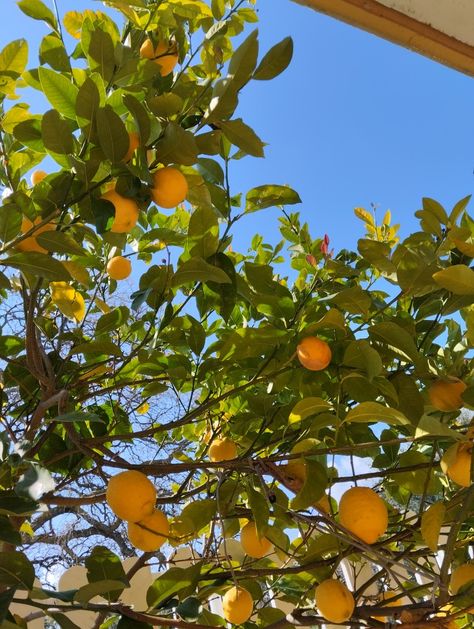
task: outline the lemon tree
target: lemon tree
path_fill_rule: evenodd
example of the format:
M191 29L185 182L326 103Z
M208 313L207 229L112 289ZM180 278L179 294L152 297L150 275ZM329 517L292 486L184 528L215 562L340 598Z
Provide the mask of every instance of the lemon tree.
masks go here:
M472 350L474 339L474 223L466 197L447 209L431 198L422 198L418 230L401 240L389 212L380 220L363 208L354 209L362 227L350 250L330 251L330 239L302 221L294 206L301 201L282 173L250 190L233 190L231 173L237 160L264 157L265 141L239 116L239 95L249 82L275 79L291 63L292 41L287 37L267 51L260 51L255 3L242 0L111 0L93 10L54 11L42 0L19 0L25 21L40 20L45 33L36 52L21 38L0 50L0 340L2 421L0 431L0 616L5 627L21 627L30 614L67 629L91 623L96 627L220 627L227 622L255 627L320 626L333 621L352 627L406 626L412 629L472 627L474 502L471 411L474 405ZM274 245L255 233L248 251L237 251L233 235L251 229L255 211L279 223L282 240ZM145 596L130 607L130 579L146 564L154 572ZM60 593L51 591L53 576L74 565L88 580ZM34 89L46 106L38 111L29 100Z

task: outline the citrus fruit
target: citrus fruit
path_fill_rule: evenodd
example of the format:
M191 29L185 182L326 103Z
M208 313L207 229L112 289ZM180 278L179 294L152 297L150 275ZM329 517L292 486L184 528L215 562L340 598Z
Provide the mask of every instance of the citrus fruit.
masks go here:
M242 547L247 555L253 558L261 558L270 552L273 547L272 543L265 536L259 538L256 527L255 522L250 521L240 530L240 540Z
M472 454L473 444L469 441L457 442L448 448L441 460L441 470L454 482L463 487L469 487L471 484L471 474Z
M128 522L128 536L132 545L145 552L150 552L158 550L166 540L169 534L170 527L166 516L162 511L155 509L152 513L136 523L132 522Z
M247 621L251 617L253 610L253 599L249 592L243 588L238 586L234 586L226 592L222 600L222 605L224 618L229 622L235 624L241 624Z
M115 209L115 215L111 230L113 233L127 233L136 225L139 214L139 210L138 206L134 200L129 198L123 197L117 193L114 189L110 189L102 195L102 198L112 203Z
M462 407L464 403L461 397L467 386L464 382L458 379L438 379L430 386L428 393L429 399L432 405L438 410L446 412L456 411Z
M50 223L46 223L35 230L34 235L28 237L19 242L16 246L16 249L26 252L33 252L47 253L47 250L37 243L36 236L47 231L53 231L55 228L54 224ZM20 230L22 234L28 232L34 225L38 225L43 220L39 217L35 218L33 222L27 217L23 216Z
M30 178L32 186L33 185L34 186L41 181L47 176L46 172L42 170L37 170L33 171Z
M342 623L350 619L354 610L355 602L352 594L345 585L336 579L327 579L319 584L316 588L315 593L315 599L316 605L320 613L326 620L336 623Z
M355 487L348 490L342 495L339 506L339 518L342 525L360 539L369 544L376 542L385 532L388 526L388 511L385 503L372 488L365 487Z
M131 131L133 132L129 132L129 148L126 154L123 159L124 163L130 161L135 151L138 147L140 143L140 135L135 131Z
M228 438L221 439L214 439L211 444L209 448L209 457L211 461L216 462L233 459L237 458L237 447L234 441Z
M314 371L324 370L329 364L331 362L332 354L331 350L328 344L323 340L313 336L308 336L299 343L297 347L297 356L301 364L308 369Z
M167 209L176 207L177 205L185 200L188 190L188 186L187 181L183 174L178 169L171 167L165 167L156 171L153 175L153 185L151 189L151 196L154 202L159 206Z
M137 522L142 520L153 512L156 499L156 489L152 482L141 472L134 470L127 470L110 478L106 492L106 500L109 506L116 516L129 522Z
M456 595L464 585L466 585L471 582L471 585L474 585L471 581L474 581L474 562L472 563L466 563L462 564L453 570L450 581L449 589L452 595Z
M178 57L176 44L172 42L159 41L155 47L150 39L146 39L141 46L140 51L140 56L154 61L158 65L161 76L165 77L172 72L178 61Z
M106 270L110 278L116 280L122 280L127 278L131 273L132 266L130 260L122 256L115 256L108 261Z

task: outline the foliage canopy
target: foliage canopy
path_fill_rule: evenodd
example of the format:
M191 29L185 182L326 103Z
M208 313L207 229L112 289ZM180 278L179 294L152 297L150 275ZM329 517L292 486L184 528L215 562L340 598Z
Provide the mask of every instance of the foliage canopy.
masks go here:
M314 236L290 206L300 203L297 192L277 181L240 193L231 189L229 174L236 159L264 156L264 142L236 113L240 92L250 80L271 80L284 71L293 56L290 37L260 56L254 6L241 0L107 0L108 11L69 11L61 19L40 0L22 0L17 4L28 17L46 23L37 66L29 67L27 40L14 40L0 52L0 181L4 190L0 214L2 413L0 480L0 615L5 627L23 626L13 607L22 591L30 606L67 629L77 626L68 615L72 608L92 611L95 627L115 619L121 629L150 626L211 627L226 624L206 603L236 585L250 592L255 608L249 626L323 625L324 619L314 605L314 586L332 577L342 580L355 601L350 627L382 627L389 616L412 628L470 627L473 584L449 589L451 571L468 562L473 533L472 437L467 410L474 405L471 349L474 342L474 223L465 197L449 212L433 199L423 198L419 230L400 241L388 211L379 225L373 213L358 207L355 211L367 230L354 251L329 252L329 238ZM170 520L165 550L189 548L195 556L185 567L159 550L144 553L127 572L119 560L136 555L122 523L104 501L109 478L125 470L142 471L157 487L156 505ZM388 528L372 543L364 542L339 522L337 499L344 483L372 486L388 505ZM278 213L282 240L275 246L256 233L246 253L232 248L233 234L252 213L270 209ZM186 201L166 212L152 202L156 170L168 166L185 176ZM37 584L59 566L85 565L88 583L59 594ZM134 609L123 602L131 577L146 563L160 570L147 592L144 608ZM321 367L306 369L295 356L299 342L315 336L328 348ZM157 49L178 54L178 65L168 73L139 50L148 38ZM132 262L133 274L128 280L112 279L107 263L119 255ZM47 105L43 114L30 111L25 87L41 92ZM244 526L251 531L255 557L246 556L235 540ZM25 176L40 164L49 171L30 185ZM122 495L131 502L133 487Z

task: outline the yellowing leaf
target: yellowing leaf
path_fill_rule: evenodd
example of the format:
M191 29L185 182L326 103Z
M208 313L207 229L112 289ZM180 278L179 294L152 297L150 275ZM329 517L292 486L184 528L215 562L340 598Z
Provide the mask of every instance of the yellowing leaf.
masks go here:
M433 278L436 283L443 288L457 295L474 295L474 271L466 265L458 264L449 267L433 274Z
M66 317L79 323L85 317L85 302L82 296L76 289L66 282L51 282L50 285L51 298L52 302Z
M357 217L370 225L374 226L375 225L373 216L366 210L364 208L358 207L354 209L354 212Z
M291 424L299 422L312 415L327 410L330 406L326 401L318 397L308 397L298 402L292 410L289 416L289 423Z
M445 505L441 502L438 502L431 505L423 514L421 520L421 535L428 548L434 552L438 550L438 540L441 527L443 523L446 511Z
M150 407L150 406L148 402L145 402L137 408L137 413L141 415L146 413L149 411Z
M34 537L34 532L31 525L28 521L24 521L21 525L20 530L20 532L29 535L30 537Z
M102 313L106 314L110 312L112 310L111 309L104 301L97 297L95 299L95 303L101 311Z
M391 214L390 210L387 210L382 221L384 225L390 225L391 219Z
M87 287L91 281L90 277L86 269L80 264L76 262L72 261L63 261L63 264L66 268L70 274L72 278Z

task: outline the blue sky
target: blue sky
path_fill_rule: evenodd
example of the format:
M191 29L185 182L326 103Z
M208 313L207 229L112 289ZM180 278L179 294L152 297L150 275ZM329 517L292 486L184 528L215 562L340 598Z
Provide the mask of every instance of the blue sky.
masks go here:
M363 225L352 215L355 206L369 207L371 202L378 204L380 220L386 208L392 209L393 221L402 223L401 234L417 228L413 213L419 208L422 196L433 196L449 208L460 198L472 192L474 180L473 137L473 90L470 78L409 51L287 0L259 0L261 53L285 36L292 35L295 45L294 59L289 69L273 82L253 82L244 90L238 113L268 143L265 160L248 158L237 163L231 173L233 192L239 192L266 183L287 183L298 191L304 202L300 209L314 236L330 235L332 247L354 247L363 233ZM0 45L18 37L27 37L31 44L31 65L36 65L35 44L47 30L45 25L29 19L20 12L14 0L2 0L3 15L8 14L8 28L0 32ZM237 236L236 247L246 245L255 231L263 233L268 242L278 241L277 209L253 215ZM72 9L99 8L99 3L88 0L57 0L61 15Z

